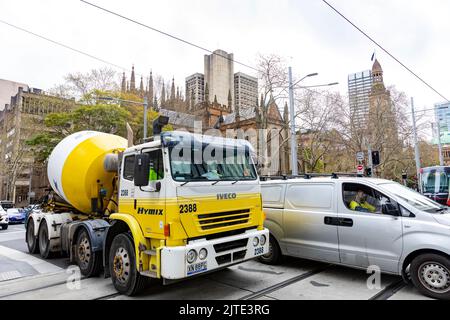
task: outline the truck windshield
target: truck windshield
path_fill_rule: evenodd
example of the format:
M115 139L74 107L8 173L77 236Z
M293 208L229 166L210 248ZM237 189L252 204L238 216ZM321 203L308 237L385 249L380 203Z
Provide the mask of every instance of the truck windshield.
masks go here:
M442 213L446 208L438 203L426 197L421 194L398 183L394 182L380 184L380 188L381 187L394 194L401 199L416 208L420 210L425 211L432 213Z
M201 144L198 148L188 147L171 146L169 149L171 170L173 179L180 182L201 181L228 181L257 180L257 175L248 148L225 146L213 146L210 144Z

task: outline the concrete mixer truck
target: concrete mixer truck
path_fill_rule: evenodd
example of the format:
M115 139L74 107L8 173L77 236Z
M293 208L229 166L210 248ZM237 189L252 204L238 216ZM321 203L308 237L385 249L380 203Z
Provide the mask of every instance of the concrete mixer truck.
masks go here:
M106 277L111 277L114 286L118 292L128 295L137 294L151 278L161 279L166 284L221 269L269 253L269 232L263 226L264 220L259 180L252 157L252 146L245 140L230 139L180 132L161 132L161 126L154 125L154 140L137 146L128 146L126 139L113 135L90 131L79 132L65 138L55 147L48 160L48 178L55 195L49 199L44 211L31 213L27 221L26 242L30 253L39 253L45 259L56 253L66 255L79 266L81 273L87 277L99 275L103 270Z

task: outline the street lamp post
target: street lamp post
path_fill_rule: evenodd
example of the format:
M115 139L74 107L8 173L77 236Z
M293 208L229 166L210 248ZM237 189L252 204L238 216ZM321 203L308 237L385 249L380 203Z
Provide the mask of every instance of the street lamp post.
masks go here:
M288 67L289 83L289 96L290 118L290 130L291 138L290 136L291 151L292 173L293 177L298 175L298 165L297 154L298 150L297 145L297 139L295 121L295 117L294 94L294 86L303 80L309 77L317 76L319 73L312 73L305 76L293 84L292 73L292 67ZM338 85L337 81L332 83L301 87L302 88L313 88L320 87Z
M298 173L297 148L296 134L295 127L295 118L294 111L295 113L294 102L294 97L292 79L292 67L289 67L289 93L290 115L290 120L291 142L291 155L292 175L297 177Z

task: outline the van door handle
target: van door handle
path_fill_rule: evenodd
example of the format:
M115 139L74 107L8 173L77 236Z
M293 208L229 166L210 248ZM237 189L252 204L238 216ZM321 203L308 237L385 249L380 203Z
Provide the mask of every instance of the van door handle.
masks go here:
M352 227L353 225L353 220L349 218L340 218L339 225L345 227Z
M338 226L339 224L339 218L335 217L326 217L324 218L324 222L327 226L328 225Z

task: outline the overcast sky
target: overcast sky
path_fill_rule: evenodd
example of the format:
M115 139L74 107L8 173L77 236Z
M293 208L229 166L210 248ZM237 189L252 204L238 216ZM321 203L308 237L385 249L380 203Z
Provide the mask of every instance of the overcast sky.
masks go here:
M371 56L375 49L384 71L386 85L393 85L415 98L417 109L429 108L443 99L421 83L319 0L173 0L155 1L133 0L91 0L97 4L213 50L219 48L234 53L235 59L254 66L257 54L278 54L292 65L297 76L318 71L319 75L304 85L338 81L340 85L336 89L347 95L347 74L371 68ZM204 52L96 9L77 0L0 0L0 19L61 42L127 68L135 64L137 73L148 74L150 69L168 79L174 76L178 86L184 87L184 77L196 72L203 72L203 56ZM339 10L387 48L403 62L445 95L450 98L449 73L450 1L446 0L328 0ZM104 66L100 62L60 47L0 23L0 78L26 83L33 87L47 89L63 82L64 75L70 72L85 71ZM235 65L235 70L253 74L251 69Z

